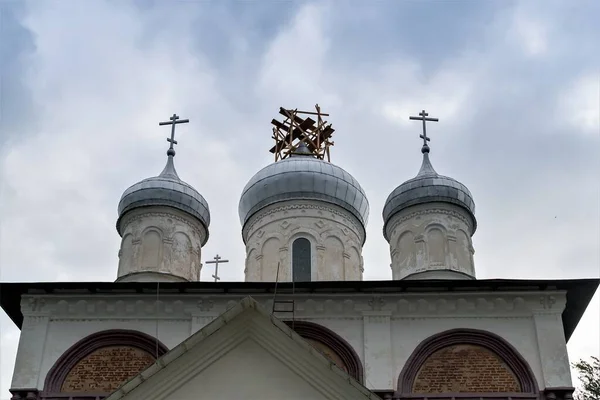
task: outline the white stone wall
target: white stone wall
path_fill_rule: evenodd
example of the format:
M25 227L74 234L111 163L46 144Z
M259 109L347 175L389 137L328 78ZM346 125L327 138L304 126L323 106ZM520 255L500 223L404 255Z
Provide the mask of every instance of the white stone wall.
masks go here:
M466 212L460 207L444 203L429 203L410 207L396 214L387 225L387 235L390 246L392 276L394 280L404 279L408 277L415 279L446 279L475 278L475 273L473 257L474 253L471 238L473 231L472 223Z
M121 221L122 231L122 239L119 254L118 281L195 281L199 280L201 266L201 248L207 234L203 225L192 216L173 208L156 206L135 209L127 213Z
M362 280L363 267L362 246L364 239L364 229L353 215L341 208L327 203L312 201L294 202L282 202L265 208L251 218L244 227L243 234L246 245L246 262L245 271L246 281L276 281L278 263L280 262L279 281L291 281L292 273L292 245L295 239L302 237L308 239L311 243L312 267L312 281Z
M296 319L320 324L337 333L352 346L361 359L364 369L366 387L376 390L395 390L400 372L417 345L430 336L450 329L465 328L485 330L501 336L517 350L528 363L537 379L540 389L547 387L571 387L572 383L561 317L566 301L565 292L542 292L505 293L501 292L487 293L410 294L301 295L295 295ZM78 341L95 332L110 329L128 329L137 330L156 337L169 348L174 347L242 299L244 294L214 296L161 294L157 305L155 295L131 294L127 295L65 295L61 297L47 295L25 296L21 304L25 319L18 349L12 388L35 388L42 389L46 375L61 354ZM253 295L255 299L267 309L272 309L272 295Z

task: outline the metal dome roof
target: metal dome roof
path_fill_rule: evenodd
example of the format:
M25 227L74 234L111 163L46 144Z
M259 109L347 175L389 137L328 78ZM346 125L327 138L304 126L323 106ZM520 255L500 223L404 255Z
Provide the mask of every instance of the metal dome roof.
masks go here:
M444 202L458 205L467 211L473 222L473 233L476 229L475 208L475 204L472 195L466 186L452 178L440 175L435 171L430 162L427 147L427 151L423 151L423 162L420 170L416 177L405 182L399 186L388 196L383 210L384 228L384 236L388 239L386 231L387 224L395 214L408 207L419 204L434 202Z
M308 150L300 146L296 152L290 157L276 162L265 167L252 177L243 190L239 205L239 215L241 223L245 225L249 218L261 209L269 205L283 201L292 200L316 200L330 203L340 206L354 215L360 222L364 228L368 220L369 206L366 194L356 179L343 169L326 161L314 157Z
M131 186L123 193L118 206L118 212L117 229L120 234L120 222L125 213L139 207L150 206L167 206L175 208L187 213L195 217L203 224L207 231L210 224L210 213L207 201L190 185L182 181L177 174L173 161L173 155L169 155L167 163L164 169L159 176L145 179ZM208 234L206 240L208 240Z

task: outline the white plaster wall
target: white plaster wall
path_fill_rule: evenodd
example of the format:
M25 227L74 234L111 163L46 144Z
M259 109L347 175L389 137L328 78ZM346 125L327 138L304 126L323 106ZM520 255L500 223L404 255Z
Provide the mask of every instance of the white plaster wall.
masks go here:
M429 203L409 207L393 216L386 228L390 249L392 274L394 280L404 279L412 275L412 279L466 279L475 278L475 271L473 258L474 252L471 237L473 233L472 222L465 211L460 207L444 203Z
M122 239L119 254L118 281L195 281L199 280L201 265L201 247L207 235L205 228L197 219L174 208L157 206L135 209L127 213L120 222L121 226Z
M547 387L568 387L572 385L568 358L561 319L566 301L564 292L534 292L512 293L491 292L487 293L422 294L414 293L372 295L368 294L323 294L313 295L297 294L295 298L296 319L317 323L335 332L353 347L363 365L366 386L371 389L394 390L401 370L417 345L430 336L450 329L465 328L485 330L499 335L516 348L528 363L537 379L540 389ZM24 296L21 305L25 319L16 359L12 388L37 388L41 390L47 373L57 360L69 347L90 334L107 329L132 329L155 337L158 328L158 339L169 348L173 348L247 295L161 295L158 306L155 295L129 294L102 295ZM272 307L272 295L252 295L266 310Z
M201 399L235 399L239 398L248 399L275 399L320 400L326 398L300 376L299 376L253 340L249 339L239 345L174 392L165 397L165 399L190 400L196 400L201 392ZM265 384L265 378L268 378L268 384Z
M312 267L312 280L325 281L348 280L362 280L363 265L362 246L364 239L364 230L359 221L351 214L339 207L327 203L312 201L283 202L267 207L252 217L244 227L243 235L246 246L246 267L245 271L246 281L276 281L278 264L280 262L279 281L291 281L292 255L292 244L295 239L302 237L307 238L311 243Z

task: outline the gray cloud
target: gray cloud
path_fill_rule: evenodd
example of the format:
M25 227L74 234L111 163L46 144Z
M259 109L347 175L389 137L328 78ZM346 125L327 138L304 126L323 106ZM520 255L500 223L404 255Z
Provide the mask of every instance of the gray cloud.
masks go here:
M192 122L180 129L176 165L180 176L199 190L209 202L212 214L211 237L203 252L206 260L218 252L232 261L219 271L223 280L243 280L244 249L237 212L238 198L248 178L272 160L269 122L280 106L310 109L318 101L337 130L331 160L358 178L369 196L371 211L365 248L365 279L390 279L389 250L382 236L381 208L392 189L417 173L420 163L419 126L406 119L424 107L441 120L430 128L433 165L438 172L465 182L475 197L479 227L474 239L476 266L479 278L566 278L598 276L599 254L599 92L598 53L590 50L598 31L591 18L599 7L593 0L571 7L563 2L482 2L473 7L457 4L393 2L357 7L344 2L317 3L279 3L275 6L234 7L232 3L210 2L84 2L29 2L24 9L0 5L3 33L9 28L10 40L0 42L2 85L0 184L0 274L2 281L114 280L116 273L119 238L114 226L118 198L126 187L163 169L167 134L157 123L175 112ZM572 359L598 351L599 301L597 295L569 345ZM4 397L12 372L18 332L3 314L0 388ZM213 271L205 268L201 279L207 279Z

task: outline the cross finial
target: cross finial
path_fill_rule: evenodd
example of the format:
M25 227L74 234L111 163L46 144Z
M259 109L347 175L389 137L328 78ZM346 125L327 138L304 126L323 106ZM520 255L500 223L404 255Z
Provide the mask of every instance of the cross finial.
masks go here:
M423 132L420 136L423 140L422 154L423 153L428 153L429 151L429 147L427 143L430 139L431 138L427 137L426 130L426 121L434 122L438 122L440 120L437 118L428 118L428 113L424 110L423 109L421 113L420 111L418 118L417 116L410 116L409 119L412 120L422 120L423 128Z
M171 121L159 122L159 126L168 125L172 125L171 132L171 137L166 140L171 143L167 153L168 156L175 156L174 144L177 144L177 142L174 138L175 134L175 125L182 123L189 123L189 119L180 120L176 114L172 114L174 115L168 119Z
M213 258L215 260L213 261L207 261L206 264L215 264L215 274L211 276L215 279L214 281L216 282L221 279L220 278L218 275L218 269L219 263L226 263L230 261L222 259L218 254Z

